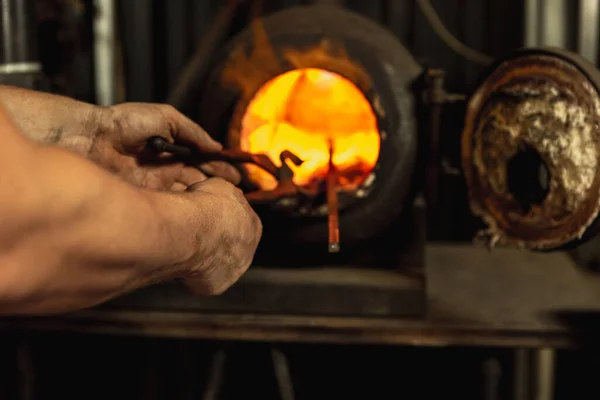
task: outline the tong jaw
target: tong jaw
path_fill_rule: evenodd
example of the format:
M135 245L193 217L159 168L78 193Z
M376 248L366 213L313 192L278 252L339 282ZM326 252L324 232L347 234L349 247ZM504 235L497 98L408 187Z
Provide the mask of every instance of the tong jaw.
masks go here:
M278 183L275 189L271 190L260 190L246 194L246 199L252 204L260 204L272 202L283 199L300 195L308 197L312 197L317 194L309 190L298 186L293 182L294 173L287 161L289 161L298 166L302 165L303 160L290 151L286 150L280 153L281 167L275 167L273 175L276 179ZM270 165L274 165L271 159L263 153L256 157L263 157L266 159L254 164L266 170L264 171L271 172L267 169Z

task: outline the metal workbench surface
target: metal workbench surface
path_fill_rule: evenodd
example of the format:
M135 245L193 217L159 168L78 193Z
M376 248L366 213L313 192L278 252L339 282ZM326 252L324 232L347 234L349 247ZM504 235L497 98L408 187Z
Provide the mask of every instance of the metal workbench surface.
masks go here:
M141 310L102 307L59 317L1 319L0 326L4 329L26 329L170 337L236 340L434 345L539 346L579 346L600 337L600 275L580 268L564 253L535 253L511 249L497 249L492 251L468 245L429 245L427 249L427 272L428 312L425 318L359 318L312 316L228 314Z

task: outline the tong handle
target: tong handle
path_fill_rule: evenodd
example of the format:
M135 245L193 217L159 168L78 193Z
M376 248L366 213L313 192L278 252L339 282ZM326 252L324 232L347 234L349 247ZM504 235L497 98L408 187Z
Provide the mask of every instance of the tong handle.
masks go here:
M194 161L202 162L215 161L224 161L234 163L254 162L252 154L239 151L223 150L215 152L200 153L195 151L189 147L170 143L161 137L151 137L147 143L150 148L158 152L166 152L178 156L186 158L193 158Z
M148 147L157 152L165 152L173 154L178 156L185 157L189 157L193 155L193 151L188 147L174 144L170 143L163 138L158 136L156 137L152 137L148 139L147 144Z
M170 143L161 137L153 137L147 140L148 147L157 152L166 152L186 159L186 163L197 164L204 162L215 161L221 161L238 164L243 163L248 163L253 164L261 168L279 180L281 168L276 166L269 157L263 154L255 154L246 152L239 150L223 150L216 152L211 152L203 153L197 152L187 146L174 144Z

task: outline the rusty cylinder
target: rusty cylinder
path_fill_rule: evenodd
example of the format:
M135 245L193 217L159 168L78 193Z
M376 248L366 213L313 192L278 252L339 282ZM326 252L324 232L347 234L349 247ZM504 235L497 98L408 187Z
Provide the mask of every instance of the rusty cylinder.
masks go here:
M486 222L488 228L479 234L491 245L498 243L533 249L556 249L578 242L594 233L600 209L600 73L593 65L577 55L562 50L531 49L522 51L497 63L469 101L462 141L462 159L471 209Z

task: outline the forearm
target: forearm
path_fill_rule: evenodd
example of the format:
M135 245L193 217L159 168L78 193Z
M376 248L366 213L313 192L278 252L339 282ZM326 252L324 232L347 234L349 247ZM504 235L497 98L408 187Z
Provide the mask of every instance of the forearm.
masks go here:
M184 194L173 194L140 190L123 182L83 159L60 149L33 147L21 151L18 169L4 163L0 179L9 194L18 191L17 196L1 196L0 203L0 314L46 313L61 312L90 306L137 287L182 275L185 271L183 265L193 252L193 232L186 232L184 221L192 211Z
M24 89L0 84L0 101L22 133L35 142L58 145L81 154L86 154L91 146L101 124L102 107L78 101L67 97Z

